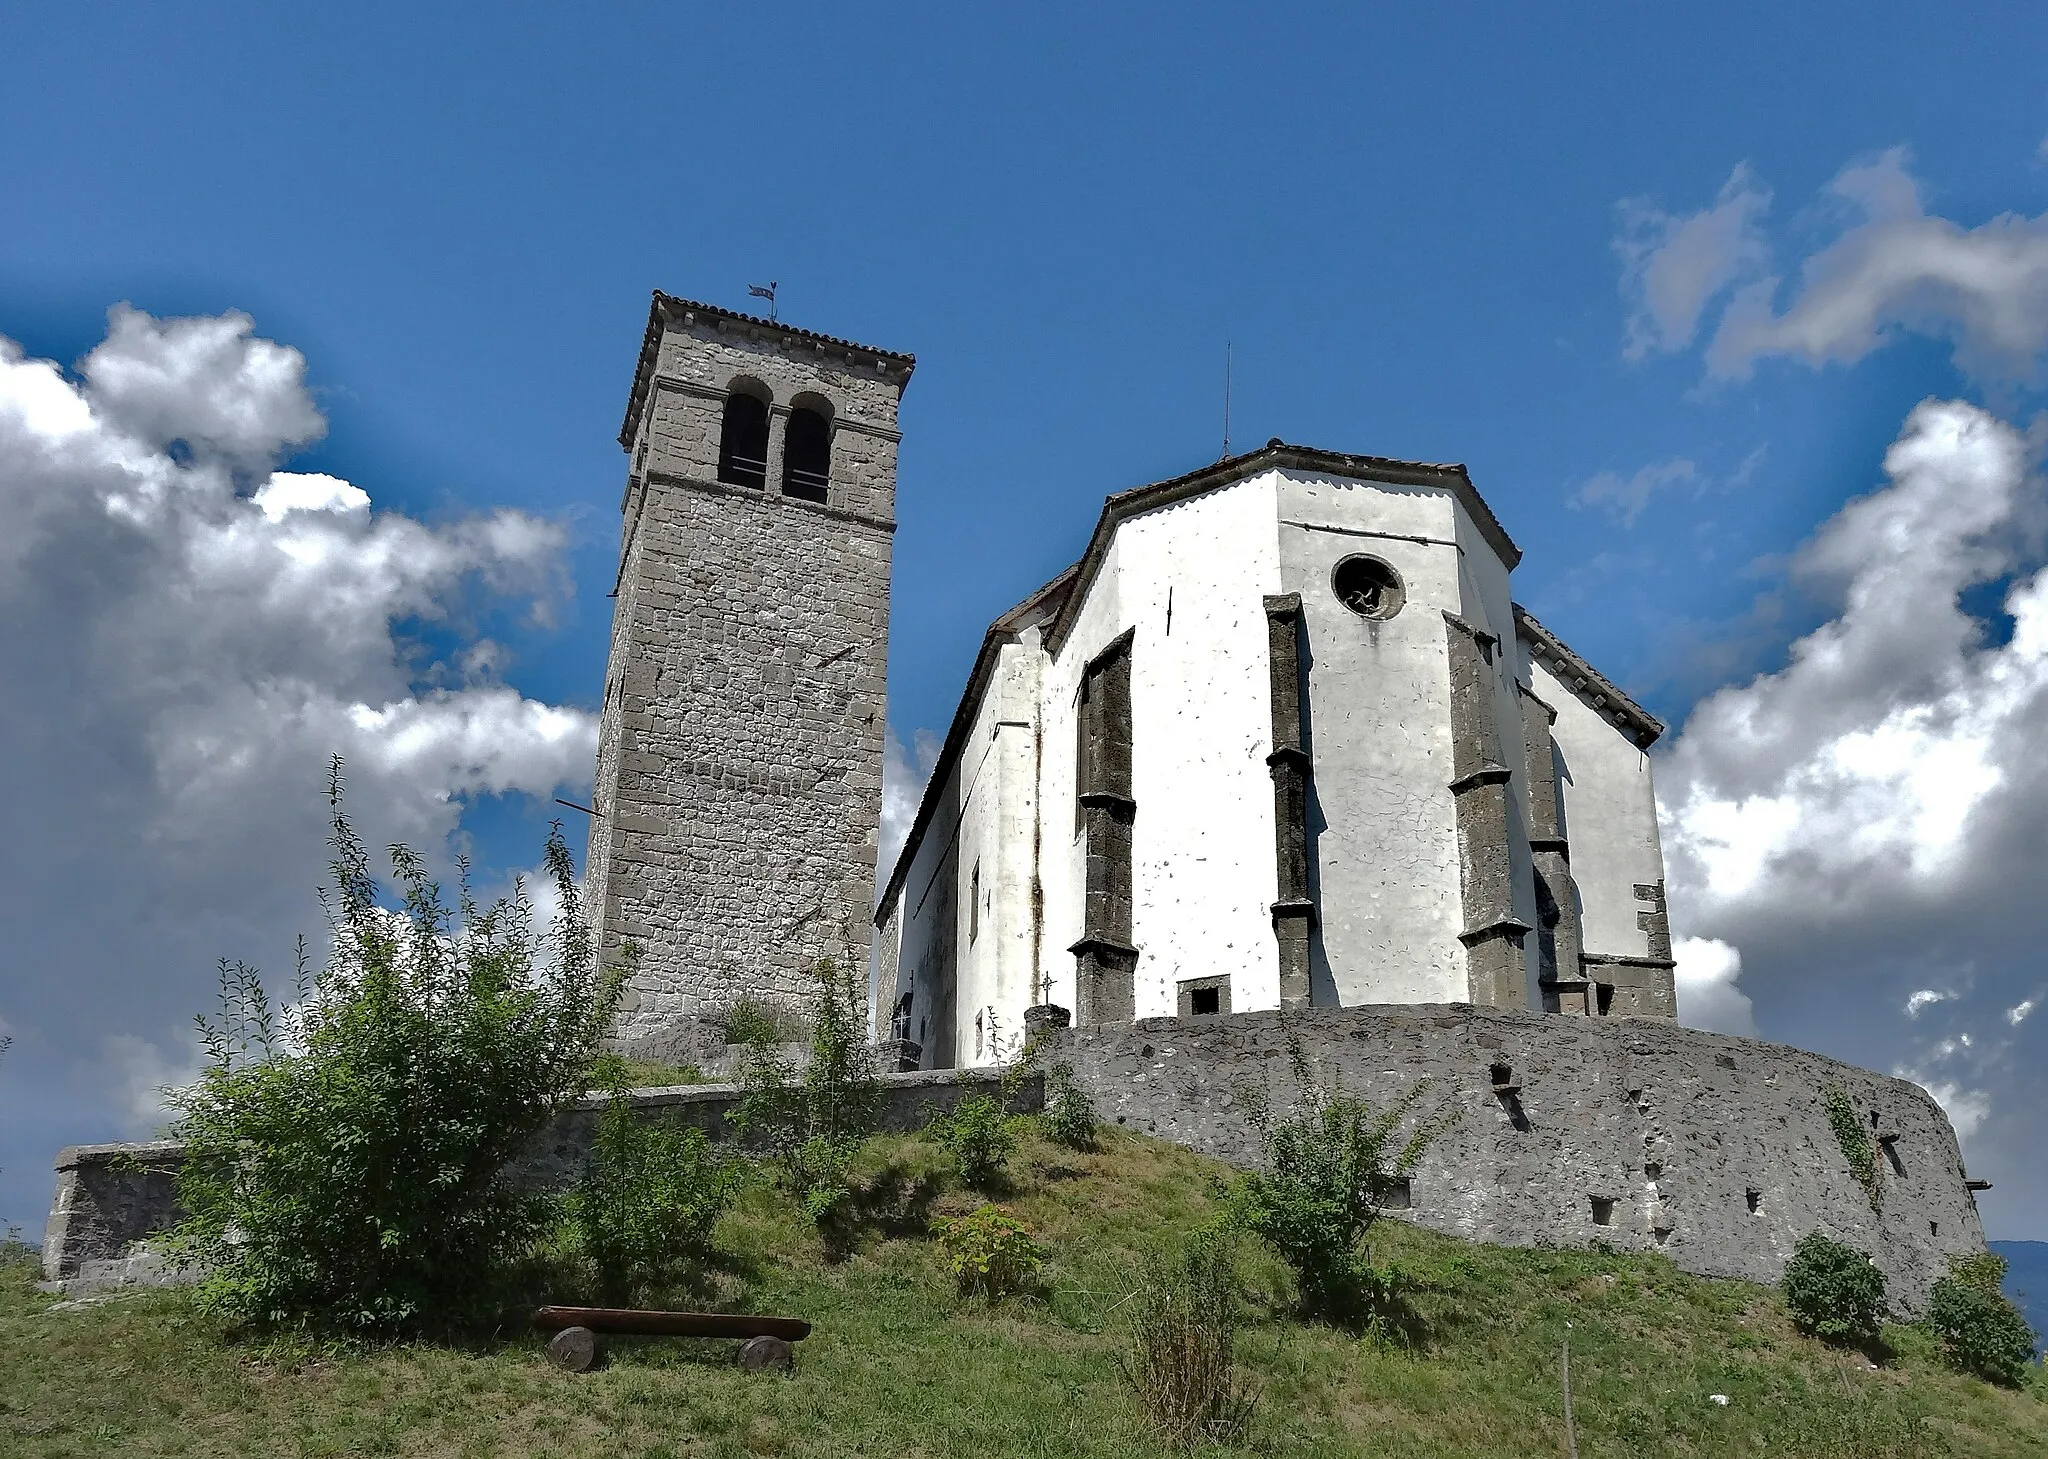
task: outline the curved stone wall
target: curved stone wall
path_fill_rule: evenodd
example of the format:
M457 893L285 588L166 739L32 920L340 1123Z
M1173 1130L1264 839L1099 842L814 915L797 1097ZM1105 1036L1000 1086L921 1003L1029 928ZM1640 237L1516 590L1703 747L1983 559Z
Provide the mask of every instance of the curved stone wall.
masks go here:
M1660 1020L1568 1017L1450 1005L1404 1005L1171 1019L1067 1029L1048 1036L1045 1058L1070 1062L1104 1118L1246 1167L1260 1158L1240 1090L1261 1086L1282 1110L1294 1099L1289 1040L1297 1041L1317 1074L1383 1106L1429 1078L1417 1115L1457 1112L1456 1122L1430 1145L1412 1179L1407 1220L1463 1238L1512 1245L1592 1245L1664 1253L1687 1272L1775 1283L1800 1237L1816 1228L1870 1253L1886 1274L1895 1307L1917 1311L1950 1256L1983 1250L1983 1235L1954 1134L1941 1108L1921 1087L1788 1047L1693 1030ZM1845 1093L1879 1155L1879 1209L1874 1212L1828 1121L1825 1092L1831 1083Z

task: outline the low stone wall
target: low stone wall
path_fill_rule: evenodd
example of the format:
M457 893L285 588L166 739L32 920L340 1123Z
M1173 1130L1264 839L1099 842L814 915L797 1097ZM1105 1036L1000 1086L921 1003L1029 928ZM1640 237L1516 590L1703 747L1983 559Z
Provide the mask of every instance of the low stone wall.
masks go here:
M1427 1078L1417 1117L1457 1113L1412 1174L1406 1219L1466 1239L1524 1246L1591 1246L1663 1252L1687 1272L1775 1283L1799 1238L1817 1228L1870 1253L1886 1273L1895 1305L1917 1311L1951 1256L1983 1250L1983 1234L1949 1121L1920 1087L1784 1046L1696 1031L1657 1019L1596 1019L1441 1005L1243 1014L1067 1029L1047 1036L1041 1063L1068 1061L1106 1119L1248 1168L1260 1155L1241 1090L1262 1088L1283 1111L1295 1096L1289 1047L1298 1046L1316 1073L1384 1106ZM175 1219L176 1144L73 1147L58 1157L59 1184L44 1251L46 1276L74 1288L162 1278L145 1240ZM998 1070L884 1075L883 1127L916 1129L932 1109L997 1086ZM601 1100L567 1111L516 1165L520 1180L559 1189L583 1169ZM1873 1212L1828 1123L1824 1093L1831 1084L1843 1090L1880 1149L1881 1209ZM727 1085L636 1091L635 1105L723 1136L740 1091ZM1040 1108L1043 1082L1035 1075L1019 1092L1017 1108Z
M177 1279L150 1250L148 1238L165 1231L179 1219L175 1182L185 1149L175 1141L66 1147L54 1161L58 1179L43 1249L45 1280L73 1292L126 1284L158 1284ZM969 1094L997 1092L1002 1070L925 1071L881 1076L880 1124L886 1130L921 1128L934 1110L948 1110ZM514 1178L531 1189L563 1189L583 1172L604 1099L592 1097L562 1114L512 1167ZM731 1128L725 1116L738 1104L742 1091L731 1085L700 1085L634 1091L630 1097L637 1110L681 1121L723 1139ZM1043 1080L1034 1074L1020 1083L1011 1107L1027 1113L1042 1108Z
M1457 1121L1429 1146L1412 1178L1406 1220L1462 1238L1512 1245L1591 1246L1662 1252L1687 1272L1776 1283L1798 1239L1817 1228L1870 1253L1886 1274L1895 1306L1918 1311L1950 1256L1983 1250L1983 1234L1952 1129L1940 1106L1918 1086L1780 1045L1692 1030L1662 1020L1568 1017L1445 1004L1171 1019L1068 1029L1048 1036L1043 1058L1069 1061L1104 1118L1245 1167L1260 1159L1241 1090L1262 1088L1283 1111L1294 1100L1289 1041L1297 1043L1316 1073L1384 1106L1427 1077L1417 1116L1456 1112ZM1873 1212L1828 1123L1823 1092L1839 1085L1880 1152L1881 1210Z

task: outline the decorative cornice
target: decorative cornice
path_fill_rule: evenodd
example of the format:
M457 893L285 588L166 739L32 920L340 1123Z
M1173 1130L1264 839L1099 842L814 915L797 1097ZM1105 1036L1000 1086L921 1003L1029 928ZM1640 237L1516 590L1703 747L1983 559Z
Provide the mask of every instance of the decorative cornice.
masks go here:
M702 316L715 324L744 326L758 338L778 338L787 345L801 341L816 348L840 354L850 364L866 364L905 385L916 364L915 355L887 350L699 302L670 296L656 289L652 295L648 320L619 439L623 449L631 450L633 430L654 375L666 315Z
M1555 660L1545 665L1588 706L1627 731L1638 747L1646 750L1664 733L1665 725L1639 705L1542 624L1519 603L1512 606L1518 637L1531 646L1533 657L1540 661Z

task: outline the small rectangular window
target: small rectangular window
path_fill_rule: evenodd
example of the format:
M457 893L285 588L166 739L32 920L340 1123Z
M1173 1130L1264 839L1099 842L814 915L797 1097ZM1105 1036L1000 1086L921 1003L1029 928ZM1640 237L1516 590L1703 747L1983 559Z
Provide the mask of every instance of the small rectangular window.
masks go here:
M978 934L979 909L981 901L979 860L973 864L970 882L968 939L971 946Z

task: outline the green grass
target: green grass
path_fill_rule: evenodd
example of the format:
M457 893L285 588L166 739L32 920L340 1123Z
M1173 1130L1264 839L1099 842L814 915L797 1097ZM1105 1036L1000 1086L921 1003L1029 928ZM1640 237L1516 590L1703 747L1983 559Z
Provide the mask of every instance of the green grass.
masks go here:
M697 1066L673 1064L621 1057L619 1062L623 1070L622 1076L628 1088L661 1088L713 1082Z
M719 1230L728 1258L708 1293L674 1295L812 1319L794 1380L742 1374L731 1363L731 1343L617 1342L609 1369L576 1377L548 1367L537 1337L516 1328L458 1343L355 1350L226 1334L179 1293L149 1293L58 1312L19 1262L0 1275L0 1452L14 1459L77 1454L167 1455L732 1456L1111 1456L1157 1454L1115 1372L1116 1298L1141 1247L1189 1228L1211 1212L1222 1168L1159 1142L1113 1133L1099 1153L1076 1155L1027 1136L1006 1202L1055 1252L1045 1297L990 1305L956 1296L926 1231L932 1217L968 1210L983 1197L949 1187L936 1152L908 1137L879 1141L869 1153L864 1223L849 1244L826 1244L766 1187L752 1190ZM2038 1455L2048 1451L2048 1390L2005 1391L1943 1371L1915 1332L1890 1330L1898 1355L1881 1370L1796 1335L1772 1290L1684 1276L1662 1258L1472 1246L1389 1222L1375 1231L1375 1250L1421 1274L1430 1335L1421 1351L1385 1350L1287 1316L1284 1274L1264 1256L1248 1263L1256 1310L1240 1348L1262 1390L1246 1451L1267 1455L1514 1456L1564 1453L1559 1351L1569 1322L1579 1451L1588 1459L1667 1455ZM561 1265L558 1288L575 1287L573 1267Z

